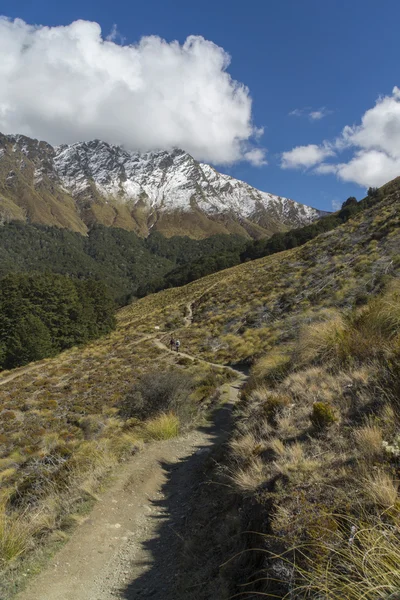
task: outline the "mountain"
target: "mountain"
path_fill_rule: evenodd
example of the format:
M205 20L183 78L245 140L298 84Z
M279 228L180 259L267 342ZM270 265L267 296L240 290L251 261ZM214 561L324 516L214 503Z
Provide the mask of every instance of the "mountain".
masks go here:
M399 508L398 487L400 412L400 301L400 178L381 188L379 201L335 229L323 233L302 246L235 266L187 285L143 298L117 312L117 330L85 347L75 347L55 357L1 376L0 467L7 531L25 532L24 545L6 545L0 567L12 563L11 589L15 590L17 566L26 578L26 561L17 562L36 544L45 544L73 519L66 515L95 495L101 464L114 470L116 461L133 453L144 426L140 421L141 390L145 385L154 395L166 388L164 373L194 376L196 403L211 402L222 373L208 363L248 365L251 374L235 417L237 426L233 437L206 460L211 468L215 465L216 473L207 477L207 485L194 486L192 494L205 490L178 532L185 545L182 552L185 598L229 598L243 591L243 584L251 582L256 596L270 594L281 598L302 586L296 598L377 598L378 585L387 600L400 588L393 576L400 561L398 531ZM181 356L166 349L171 333L181 341ZM209 594L212 583L220 583L221 594ZM129 402L133 409L129 419L121 410ZM0 596L8 581L1 572ZM199 513L203 521L192 527ZM196 358L193 365L184 353ZM172 486L174 504L177 487Z
M146 237L152 229L159 231L168 237L175 235L188 235L194 238L201 238L220 233L234 233L254 238L260 238L312 222L324 213L291 200L260 191L241 181L220 173L209 165L200 163L183 150L149 152L142 154L97 140L54 147L44 142L19 135L0 135L0 222L19 220L48 225L53 225L84 233L96 223L133 231Z

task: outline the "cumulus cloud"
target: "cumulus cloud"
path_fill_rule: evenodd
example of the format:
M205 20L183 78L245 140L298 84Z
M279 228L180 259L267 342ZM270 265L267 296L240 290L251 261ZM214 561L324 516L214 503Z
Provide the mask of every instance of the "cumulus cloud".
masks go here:
M320 174L336 174L339 179L348 182L353 182L363 187L374 186L381 186L386 182L400 175L400 91L399 87L394 87L390 95L378 98L375 106L365 112L359 125L346 126L338 137L330 142L324 141L320 146L316 145L304 146L300 148L312 148L312 152L317 159L313 164L302 165L308 167L315 167L314 172ZM328 156L345 151L352 153L347 162L330 163L324 163L325 157L323 152L329 147L333 152ZM297 152L298 147L290 151L284 152L282 156L282 168L299 168L295 161L292 165L286 158Z
M248 88L231 78L227 70L231 59L223 49L199 36L191 36L181 45L175 41L169 43L156 36L143 37L136 45L125 45L116 28L104 39L99 25L95 22L77 21L67 26L47 27L30 25L19 19L13 21L2 17L0 24L0 131L7 133L21 133L57 144L97 138L135 150L168 149L176 146L181 147L199 159L221 164L247 159L253 164L263 164L262 149L252 147L251 140L261 132L252 125L252 103Z
M255 149L249 150L244 154L244 158L254 166L260 167L265 165L268 164L266 159L265 158L265 150L257 148L253 148Z
M321 162L326 158L334 155L334 151L327 146L320 146L313 144L303 146L299 146L289 151L282 153L281 166L284 169L298 169L303 168L307 169Z

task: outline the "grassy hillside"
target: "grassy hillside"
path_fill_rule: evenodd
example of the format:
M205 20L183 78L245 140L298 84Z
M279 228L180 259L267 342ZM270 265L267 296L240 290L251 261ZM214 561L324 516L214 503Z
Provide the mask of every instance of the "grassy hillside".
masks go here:
M379 293L388 277L398 275L400 268L400 232L399 228L400 182L396 183L377 205L360 213L348 222L334 230L321 235L301 247L246 263L209 276L181 288L168 290L142 299L122 310L120 318L127 324L141 318L140 330L145 332L155 325L177 329L184 343L194 354L217 361L233 363L243 361L250 363L276 345L289 344L296 339L300 327L303 323L320 319L319 315L332 308L350 308L365 304L369 295ZM193 322L190 328L179 331L179 324L189 301L193 303Z
M251 377L239 408L236 430L230 444L227 460L227 478L242 499L243 506L252 506L252 517L242 521L243 531L257 531L259 535L245 535L237 550L251 550L238 559L236 568L246 571L249 592L288 598L328 598L333 600L396 599L400 586L399 503L400 411L399 397L400 373L400 279L393 279L383 295L374 298L364 307L354 311L332 309L321 314L318 321L303 325L297 340L291 349L280 348L264 356L253 365Z
M399 517L398 483L400 471L399 454L400 411L398 399L400 380L400 286L400 195L397 181L384 190L382 201L338 228L320 236L304 246L223 271L176 290L169 290L147 298L121 310L120 319L127 326L140 316L143 333L151 322L173 330L189 351L208 360L229 363L247 362L252 371L237 417L237 426L224 460L221 488L237 495L237 516L241 524L224 541L225 559L233 559L217 574L228 582L232 593L243 595L243 583L249 598L261 595L292 598L360 599L395 598L400 586ZM189 305L194 317L190 328L179 329L183 315L190 314ZM194 538L193 547L205 540Z
M231 374L198 361L194 362L159 348L154 343L156 334L142 336L135 325L128 329L122 326L108 336L83 348L73 348L55 358L33 363L27 367L3 373L0 382L0 597L8 598L20 587L24 572L34 571L46 550L52 551L64 540L93 500L104 479L117 464L141 449L146 442L175 436L203 414L204 410L217 399L216 388L229 379Z
M11 559L19 555L29 557L31 543L49 535L63 535L69 515L92 494L106 467L130 453L149 435L149 426L160 414L143 414L152 380L159 381L160 370L179 374L186 383L183 392L171 393L172 403L159 409L184 423L201 404L208 403L217 385L226 375L198 359L223 364L245 362L253 369L226 461L222 493L236 493L242 531L258 530L269 537L239 535L235 540L238 552L259 546L265 551L261 559L253 552L237 559L240 578L256 576L257 569L271 581L255 584L256 591L290 592L291 597L357 598L344 592L343 571L351 581L364 581L365 553L383 538L387 541L381 573L396 557L398 515L397 498L398 372L399 292L395 282L400 273L400 195L397 182L386 189L380 202L335 230L323 234L301 247L234 267L179 288L148 296L119 311L116 331L83 349L72 349L53 359L30 365L26 370L6 373L0 378L0 479L2 492L0 526L0 558L6 572ZM155 340L167 342L171 332L182 341L182 349L197 357L195 365L166 352ZM349 539L359 555L359 562L348 563ZM328 594L325 576L332 563L332 590L340 590ZM388 587L382 595L365 594L366 599L389 598ZM293 591L298 584L306 590Z

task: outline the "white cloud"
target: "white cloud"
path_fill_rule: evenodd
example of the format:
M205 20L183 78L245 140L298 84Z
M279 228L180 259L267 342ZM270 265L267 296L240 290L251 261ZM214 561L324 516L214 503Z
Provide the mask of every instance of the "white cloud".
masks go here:
M321 108L317 110L309 112L309 118L312 120L320 120L325 117L332 113L333 112L329 110L324 107Z
M266 159L265 156L265 150L256 148L245 152L244 157L244 158L254 166L260 167L268 164Z
M341 201L335 199L333 200L332 201L332 207L333 211L337 211L341 209L342 203Z
M156 36L143 37L137 45L118 45L115 40L122 41L115 26L108 37L103 39L99 25L93 22L77 21L67 26L51 27L31 26L19 19L12 21L2 17L0 22L0 131L7 133L21 133L46 140L54 144L99 138L112 143L124 144L129 149L146 150L162 148L182 147L199 159L221 164L243 159L260 165L263 159L259 149L252 149L251 139L261 133L252 125L252 101L247 87L231 78L227 71L231 59L223 49L199 36L191 36L181 45L175 41L169 43Z
M333 174L337 173L338 167L337 165L333 164L322 163L322 164L317 165L313 171L314 173L321 174L329 174L333 173Z
M304 109L298 109L298 108L289 112L289 116L295 116L299 117L303 115L304 113Z
M315 168L313 172L320 174L336 173L337 177L347 182L353 182L363 187L380 186L386 182L400 175L400 91L399 87L394 87L391 95L378 98L375 106L365 112L359 125L348 126L344 127L340 135L331 142L324 141L322 145L303 146L299 148L313 148L313 153L318 160L314 161ZM322 154L327 147L339 152L346 150L351 151L352 155L347 162L335 163L323 163L326 157ZM299 168L296 163L291 164L284 158L297 152L298 148L283 153L281 168Z
M332 111L327 109L326 107L322 107L318 109L314 110L309 107L303 108L297 108L289 112L289 116L297 116L295 117L307 116L311 121L315 121L320 120L325 117L332 113Z
M336 170L338 177L344 181L353 182L365 187L373 186L374 187L379 187L390 180L400 176L400 157L394 157L390 156L384 152L375 150L359 151L355 155L348 163L344 163L337 165Z
M326 158L334 155L333 150L327 146L320 146L313 144L305 146L299 146L282 154L281 167L284 169L294 169L303 168L308 169L321 162Z

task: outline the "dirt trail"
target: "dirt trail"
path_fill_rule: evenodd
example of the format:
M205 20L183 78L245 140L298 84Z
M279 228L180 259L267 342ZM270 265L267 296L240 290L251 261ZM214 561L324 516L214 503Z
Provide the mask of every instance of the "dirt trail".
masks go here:
M42 362L36 362L25 367L17 368L13 369L10 375L0 378L0 386L1 386L20 377L25 374L35 370L38 370L46 364ZM159 335L159 332L157 333L147 335L132 343L132 346L136 346L152 339Z
M181 357L186 358L192 361L196 361L200 363L206 364L220 370L229 371L235 374L240 376L244 376L243 372L233 368L229 366L216 363L213 363L186 353L181 351L180 350L177 354L176 350L172 350L166 345L158 339L156 338L152 340L156 347L162 350Z
M193 300L186 304L185 309L186 315L185 313L184 320L184 327L190 327L193 321L193 307L196 302L197 302L213 289L215 287L219 284L216 282L210 286L199 296Z
M27 373L33 370L40 368L41 365L35 364L24 368L20 368L12 372L12 374L7 376L0 380L0 386L1 386Z
M18 600L132 600L138 598L151 598L155 600L178 600L180 596L176 590L179 573L179 565L184 545L179 532L180 527L189 513L193 510L193 494L204 482L204 464L211 451L225 440L231 426L231 411L246 377L238 372L237 380L221 387L225 402L215 413L210 424L177 439L151 444L141 453L134 457L122 468L113 484L102 496L87 520L79 527L64 547L55 555L50 566L29 584L28 589L17 596Z

